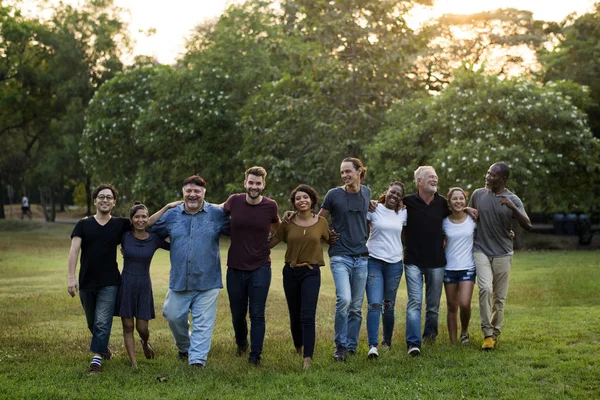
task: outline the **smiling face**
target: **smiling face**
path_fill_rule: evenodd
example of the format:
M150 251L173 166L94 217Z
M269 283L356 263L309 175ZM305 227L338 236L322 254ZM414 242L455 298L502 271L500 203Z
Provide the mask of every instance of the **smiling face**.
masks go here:
M401 202L404 195L404 192L402 187L398 185L391 185L386 192L384 206L389 209L395 210L396 208Z
M488 170L486 176L486 188L491 191L495 193L501 192L504 188L506 184L506 177L502 174L502 169L498 164L493 164Z
M296 210L300 212L303 211L307 211L311 210L312 206L312 200L309 194L305 192L301 191L297 191L294 198L294 206Z
M429 194L433 194L437 192L438 188L438 177L434 169L429 168L422 171L420 176L418 179L418 185L421 190L425 193Z
M360 183L360 178L361 170L359 167L357 170L352 162L343 162L340 167L340 173L342 181L346 186L352 186Z
M183 187L183 196L185 208L188 212L194 213L199 211L203 205L206 188L193 183L189 183Z
M466 205L466 198L464 194L461 190L453 190L450 195L448 199L451 211L453 211L459 213L463 212Z
M262 193L265 187L265 182L264 177L251 174L248 174L244 182L244 186L246 190L248 196L253 200L257 199Z
M113 193L110 189L104 189L99 192L94 200L94 204L98 212L104 214L109 214L112 210L116 204L116 200Z
M135 230L142 231L146 229L148 222L149 218L147 210L142 208L143 209L138 209L134 215L130 219L132 225Z

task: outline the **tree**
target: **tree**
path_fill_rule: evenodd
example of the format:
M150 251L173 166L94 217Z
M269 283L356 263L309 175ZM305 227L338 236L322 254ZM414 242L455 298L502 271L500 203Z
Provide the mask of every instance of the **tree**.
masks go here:
M377 136L368 153L376 189L383 189L390 180L403 180L413 191L412 172L420 165L432 165L439 174L442 194L451 186L460 186L468 190L483 186L485 173L492 162L504 161L511 165L510 189L515 191L533 211L589 210L594 206L595 198L589 194L590 188L598 187L598 170L600 166L600 142L591 134L583 108L590 102L587 92L578 85L568 81L550 82L543 86L520 79L500 79L479 73L459 72L453 82L437 96L429 96L416 101L400 103L390 110L385 128Z
M568 79L590 88L590 94L592 101L586 108L589 118L590 126L595 136L600 138L600 2L596 2L594 11L583 15L577 18L570 16L561 23L561 29L559 37L559 43L550 50L540 49L540 58L545 68L545 72L543 78L544 82L555 80Z

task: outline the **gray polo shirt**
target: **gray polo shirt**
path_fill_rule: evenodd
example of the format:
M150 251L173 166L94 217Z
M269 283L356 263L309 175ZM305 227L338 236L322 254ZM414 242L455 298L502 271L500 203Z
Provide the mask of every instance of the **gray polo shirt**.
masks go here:
M479 215L474 243L474 252L481 252L489 257L499 257L513 254L513 242L509 235L512 225L512 221L515 217L513 211L506 206L501 205L499 197L491 191L484 188L481 188L474 191L469 202L469 207L477 208ZM522 213L526 214L522 203L518 196L506 189L501 194L511 200Z

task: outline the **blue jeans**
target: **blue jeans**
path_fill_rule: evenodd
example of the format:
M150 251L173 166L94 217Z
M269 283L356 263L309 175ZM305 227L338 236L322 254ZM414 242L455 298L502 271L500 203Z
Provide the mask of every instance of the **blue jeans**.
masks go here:
M308 266L298 267L292 267L287 263L283 269L283 286L290 316L290 328L295 348L303 347L303 356L313 358L316 336L315 319L321 280L320 266L317 264L310 268Z
M336 306L334 328L334 341L336 346L343 346L348 350L356 350L358 342L359 333L362 320L361 309L365 291L367 276L367 257L337 256L330 257L331 270L336 289Z
M251 323L250 336L250 350L249 359L254 360L260 360L262 352L266 328L265 317L265 312L266 302L271 281L271 268L269 264L253 271L245 271L228 268L227 273L227 288L230 304L230 308L232 316L232 321L237 347L248 347L248 330L246 316L249 310L249 315Z
M88 328L92 334L92 339L90 347L91 352L99 354L106 354L110 336L117 293L119 286L106 286L101 288L91 289L80 289L79 292L80 299L85 313Z
M216 317L217 299L220 288L206 290L174 291L170 289L168 290L163 308L163 315L168 323L178 349L182 353L188 353L188 364L206 364L207 357L211 346L212 334ZM190 331L188 316L191 312L192 322L192 328Z
M392 339L395 319L394 318L394 309L397 292L403 271L403 262L391 263L371 257L368 258L368 274L366 291L368 306L367 322L368 344L377 346L380 318L383 320L383 341L390 344Z
M425 283L426 289L426 308L425 325L423 333L423 337L428 337L434 340L438 333L438 316L445 268L422 268L415 265L405 265L405 275L407 287L408 297L406 319L406 341L408 346L413 345L421 347L421 336L420 332L423 289L423 283Z

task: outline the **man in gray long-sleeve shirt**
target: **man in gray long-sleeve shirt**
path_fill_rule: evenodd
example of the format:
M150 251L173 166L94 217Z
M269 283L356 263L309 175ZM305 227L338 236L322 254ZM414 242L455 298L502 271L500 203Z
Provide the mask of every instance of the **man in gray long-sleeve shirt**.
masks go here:
M478 219L473 254L476 266L477 282L479 289L479 299L481 326L485 338L481 350L493 350L501 331L504 313L504 305L507 297L509 278L513 252L513 245L510 233L513 219L516 219L521 227L527 230L531 230L531 223L525 211L521 200L513 193L506 189L506 183L510 174L509 166L502 161L491 165L486 174L486 187L474 190L468 206L478 209Z
M179 351L179 358L183 360L187 359L190 365L201 368L205 366L211 342L216 315L216 307L219 290L223 287L222 280L219 247L219 238L221 234L229 235L229 218L222 209L204 201L206 190L206 183L200 176L192 176L183 181L183 191L184 203L166 212L151 229L162 238L170 237L171 245L170 259L171 263L169 286L163 309L163 314L169 325ZM193 330L189 331L188 313L191 313Z

